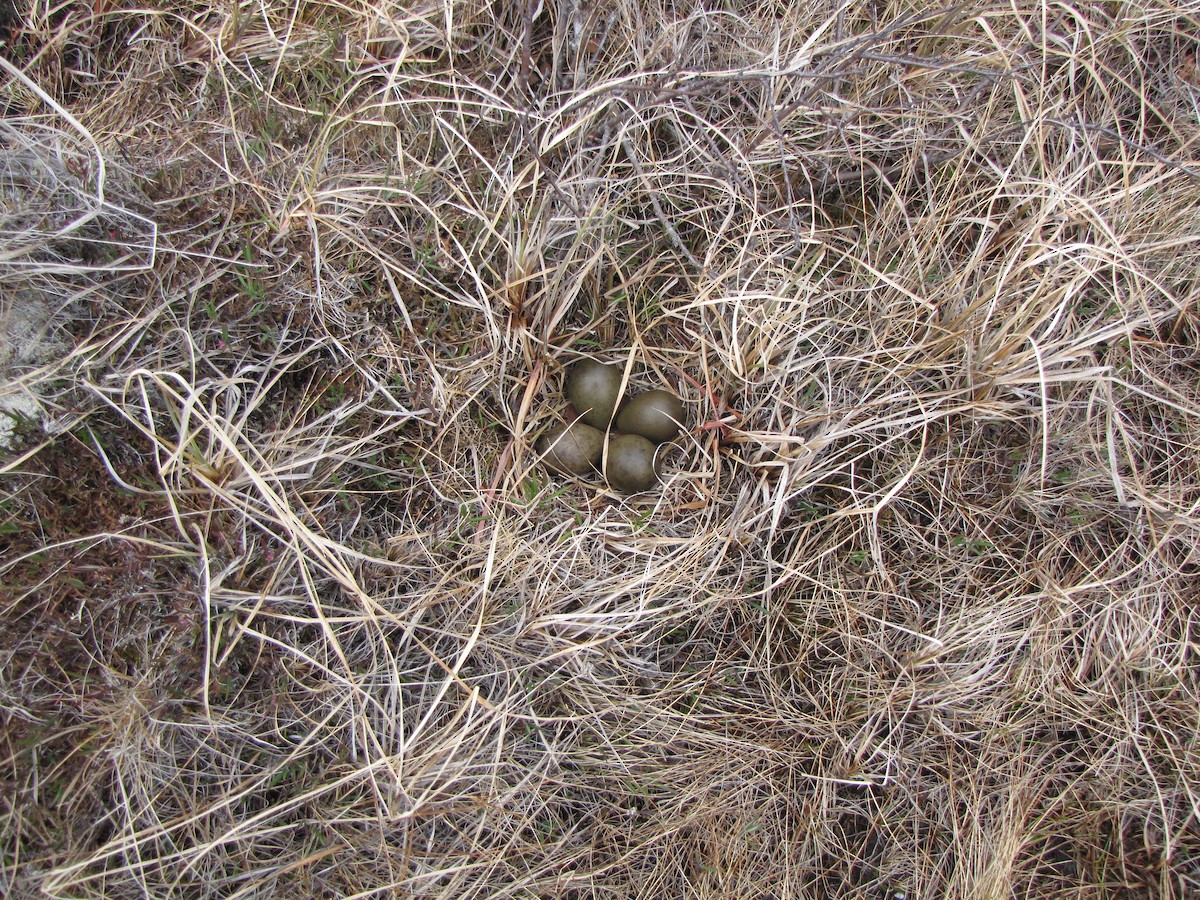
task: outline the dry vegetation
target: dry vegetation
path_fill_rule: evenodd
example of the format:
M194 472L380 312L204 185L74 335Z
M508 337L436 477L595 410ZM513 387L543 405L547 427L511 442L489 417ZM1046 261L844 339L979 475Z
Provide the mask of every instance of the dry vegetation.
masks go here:
M1200 628L1196 604L1200 559L1200 4L1159 1L934 6L899 0L800 3L702 0L71 2L20 1L4 16L0 134L0 387L14 432L0 462L0 895L56 897L799 898L1200 896ZM694 427L671 454L662 490L632 498L546 473L532 447L560 410L563 368L583 353L629 362L634 383L679 391Z

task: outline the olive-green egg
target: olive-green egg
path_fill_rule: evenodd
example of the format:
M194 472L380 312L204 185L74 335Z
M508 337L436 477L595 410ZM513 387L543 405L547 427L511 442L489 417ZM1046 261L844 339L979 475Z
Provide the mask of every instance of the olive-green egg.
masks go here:
M568 398L585 423L602 431L607 429L619 399L623 372L619 367L585 359L573 365L567 380L566 391Z
M552 468L560 472L571 474L584 474L596 468L603 450L604 435L598 430L579 421L568 425L560 425L553 428L542 437L538 445L539 452L544 454L545 461Z
M639 435L658 443L671 440L678 435L685 413L682 401L673 394L663 390L652 390L637 395L626 404L616 419L616 428L621 432Z
M625 434L612 439L609 444L606 473L607 480L611 486L625 493L635 493L646 490L658 480L659 468L656 458L656 447L647 438L634 434Z

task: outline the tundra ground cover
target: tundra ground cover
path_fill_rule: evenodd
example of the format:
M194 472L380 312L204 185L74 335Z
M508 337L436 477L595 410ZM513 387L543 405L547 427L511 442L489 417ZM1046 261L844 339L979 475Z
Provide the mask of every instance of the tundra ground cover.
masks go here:
M412 896L434 898L1194 896L1200 888L1197 646L1200 187L1197 5L1160 2L940 6L905 3L447 2L96 3L17 3L4 20L0 250L3 392L14 428L0 470L0 893L74 897ZM630 498L548 471L533 449L561 406L564 367L584 354L624 363L639 388L667 387L686 401L691 429L665 461L663 488Z

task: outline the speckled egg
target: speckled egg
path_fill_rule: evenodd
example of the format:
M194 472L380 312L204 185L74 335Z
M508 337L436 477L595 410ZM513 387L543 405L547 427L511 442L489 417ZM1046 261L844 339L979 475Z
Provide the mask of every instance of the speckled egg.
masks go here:
M638 435L658 443L672 440L679 434L685 413L682 401L672 393L662 390L651 390L635 396L623 407L616 420L616 428L621 432Z
M567 380L566 393L568 398L586 424L602 431L607 429L620 397L622 371L620 367L601 363L591 360L583 360L573 365Z
M576 422L571 424L555 426L540 439L537 450L544 455L545 462L553 469L566 474L584 474L597 468L603 451L604 437L602 432L582 422Z
M656 446L646 438L636 434L625 434L610 440L606 468L606 476L609 483L613 488L626 493L636 493L648 489L658 481L659 467L656 457Z

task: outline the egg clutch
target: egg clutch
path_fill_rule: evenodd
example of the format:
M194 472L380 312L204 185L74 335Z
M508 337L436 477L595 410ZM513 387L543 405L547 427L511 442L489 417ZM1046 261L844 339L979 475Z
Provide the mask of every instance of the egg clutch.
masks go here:
M538 449L550 467L564 473L579 475L602 469L610 485L619 491L633 493L646 490L657 481L660 471L657 445L673 440L681 431L685 410L681 400L669 391L653 390L640 393L621 404L622 371L619 367L584 359L572 366L566 385L566 394L579 417L574 421L554 427L540 439Z

